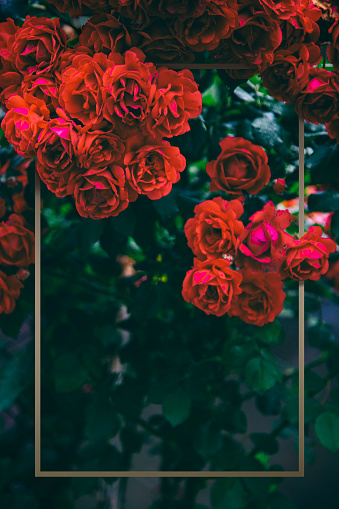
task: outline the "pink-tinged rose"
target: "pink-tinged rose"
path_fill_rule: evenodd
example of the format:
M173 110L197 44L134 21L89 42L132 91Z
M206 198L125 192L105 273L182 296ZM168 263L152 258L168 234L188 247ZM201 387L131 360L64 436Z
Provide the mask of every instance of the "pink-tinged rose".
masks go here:
M133 201L141 194L147 195L152 200L158 199L169 194L172 188L172 185L179 181L181 172L185 169L186 163L185 159L181 154L179 148L172 146L169 142L162 140L156 140L151 137L147 137L143 138L136 136L127 141L126 153L124 159L126 179L129 189L130 200Z
M37 76L29 74L24 77L21 85L21 89L24 94L30 94L35 97L44 101L51 112L55 112L55 110L59 105L59 87L54 76L52 75L46 75L42 74Z
M284 248L291 240L291 236L284 231L291 225L291 214L287 211L276 210L272 202L268 202L261 211L256 212L250 219L250 223L241 234L237 241L236 248L236 264L240 267L247 266L255 270L259 270L274 269L280 266L285 256L285 252Z
M286 183L284 179L276 179L276 180L273 185L273 189L276 194L283 194L286 188Z
M125 172L121 167L115 165L111 165L106 168L102 169L89 170L83 174L75 175L70 183L74 190L74 197L77 210L82 217L90 217L93 219L100 219L112 216L116 216L122 211L127 208L129 201L128 194L125 187L126 183Z
M7 139L14 147L17 153L24 157L33 157L35 154L35 145L41 132L47 124L50 114L45 102L36 98L30 94L25 94L24 97L16 95L9 98L6 104L8 111L3 120L1 125Z
M322 237L322 228L318 226L311 226L305 234L300 240L294 240L288 247L286 251L286 257L281 267L281 277L285 279L288 277L298 281L310 279L311 280L319 280L321 276L325 274L329 268L329 264L328 260L329 254L335 252L336 248L335 242L331 239Z
M207 314L212 314L216 316L222 316L229 310L232 303L241 292L240 285L242 279L240 272L231 269L229 261L222 259L200 261L195 257L193 270L188 271L184 280L182 294L185 301L190 303L202 310Z

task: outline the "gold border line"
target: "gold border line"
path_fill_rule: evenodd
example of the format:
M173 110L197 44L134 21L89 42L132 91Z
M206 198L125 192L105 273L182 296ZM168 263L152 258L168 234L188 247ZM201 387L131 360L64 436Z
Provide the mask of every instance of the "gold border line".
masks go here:
M35 477L71 477L87 477L100 478L121 477L141 478L156 477L160 478L167 477L181 477L185 478L192 477L216 478L225 477L235 478L240 477L260 477L279 478L304 477L304 282L299 282L299 469L295 471L264 471L260 472L250 471L79 471L41 471L41 337L40 308L41 304L40 295L41 282L40 278L41 264L41 214L40 179L36 171L35 180ZM304 235L304 119L299 117L299 236ZM185 68L191 67L186 64ZM201 66L198 68L207 68Z

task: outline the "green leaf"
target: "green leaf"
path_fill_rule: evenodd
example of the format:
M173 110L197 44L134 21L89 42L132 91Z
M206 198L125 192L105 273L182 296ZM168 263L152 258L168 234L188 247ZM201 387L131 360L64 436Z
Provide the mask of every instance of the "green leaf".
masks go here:
M207 458L214 455L223 445L223 441L220 429L212 422L201 426L196 436L194 443L195 450L204 458Z
M322 445L333 452L339 451L339 416L331 412L326 411L317 417L315 424L315 431L318 438Z
M161 198L161 199L153 201L154 207L161 217L165 218L173 216L178 213L179 210L174 196L173 197L173 192L168 195Z
M253 433L249 435L249 437L254 444L257 449L269 454L272 455L277 453L279 449L279 445L277 440L273 437L267 433Z
M73 353L67 353L61 355L54 360L54 370L56 391L61 392L69 392L80 388L85 383L89 381L89 376L86 369L79 358Z
M339 210L339 192L332 189L310 195L308 198L308 208L310 212L316 211L323 212L330 212Z
M211 509L243 509L245 505L246 496L240 480L236 478L226 478L222 479L219 479L212 485L210 498L211 500Z
M336 144L330 146L326 144L317 146L313 154L306 159L305 164L310 171L311 175L311 184L323 184L333 182L338 178L337 171L337 163L339 155L339 146Z
M90 441L95 443L106 442L115 436L119 430L120 422L117 412L110 400L105 396L100 394L96 396L86 411L86 416L85 435Z
M273 356L266 352L262 352L261 356L250 360L247 364L245 370L245 379L249 388L259 393L262 393L274 386L278 382L280 381L282 377L281 372Z
M278 320L276 320L273 322L265 325L256 331L256 337L261 341L268 345L276 345L281 344L284 339L284 335L283 330Z
M169 394L167 397L166 397L162 406L163 413L173 427L178 425L185 421L188 417L190 413L191 405L191 401L187 392L181 389L179 389Z

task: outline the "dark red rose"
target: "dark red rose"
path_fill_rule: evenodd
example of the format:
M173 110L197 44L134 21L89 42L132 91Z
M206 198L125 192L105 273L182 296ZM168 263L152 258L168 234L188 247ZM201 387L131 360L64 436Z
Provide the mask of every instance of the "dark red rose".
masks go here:
M282 0L278 1L272 0L258 0L258 2L267 13L277 19L290 19L292 15L296 14L298 4L300 3L299 0Z
M102 52L108 55L112 52L123 53L132 47L139 46L141 37L136 30L128 30L126 26L119 22L115 16L106 13L94 16L82 27L82 31L79 37L79 41L80 45L87 46L92 49L94 53Z
M147 124L147 130L152 133L154 137L160 136L165 137L173 137L187 132L190 128L188 122L189 119L198 117L202 110L202 97L192 73L187 69L178 72L164 68L159 68L156 82L156 90L153 99L150 113Z
M139 130L145 123L149 114L151 104L155 90L155 86L152 82L155 72L155 68L153 64L144 62L145 58L144 52L134 49L126 52L123 56L118 54L111 54L111 58L114 64L103 74L103 83L106 93L103 114L106 119L113 124L113 130L117 132L124 137Z
M221 316L228 312L232 303L241 292L240 287L241 279L241 275L239 271L232 270L228 261L224 259L209 260L201 261L196 258L194 260L194 266L192 270L188 271L184 280L182 294L185 301L190 303L202 310L207 314L212 314L217 316Z
M336 139L337 143L339 143L339 114L335 115L334 115L332 119L328 122L325 124L329 135L331 138Z
M0 102L4 105L7 99L12 95L16 95L19 88L20 88L22 77L12 65L11 50L15 36L19 28L14 23L12 19L8 18L7 22L0 23Z
M283 290L283 283L278 273L274 272L256 272L246 267L240 270L242 281L240 286L241 292L236 301L232 302L231 308L228 313L231 316L237 316L243 321L260 327L270 322L273 322L276 316L283 310L283 306L286 294Z
M185 169L186 161L177 147L171 146L169 142L154 139L150 137L141 139L137 136L128 141L124 161L127 183L130 188L129 195L132 202L141 194L147 195L150 199L155 200L167 195L172 190L172 185L180 180L180 173Z
M57 196L62 197L72 193L72 188L70 188L70 177L72 173L80 173L76 166L75 152L78 142L78 136L75 128L72 122L63 118L54 118L48 123L41 133L37 142L36 167L38 174L49 190L56 194Z
M294 45L285 50L277 50L274 54L274 60L261 75L264 85L270 94L280 101L293 102L295 97L306 87L308 83L311 66L318 64L321 60L321 52L319 47L313 43Z
M281 277L284 279L288 277L298 281L310 279L311 280L319 280L321 276L325 274L329 268L329 264L328 260L329 254L335 252L336 248L335 242L328 238L322 238L323 229L319 226L311 226L306 233L302 236L300 240L295 240L286 248L286 256L281 267Z
M231 255L235 255L235 249L236 241L244 229L243 223L238 220L244 211L242 203L238 200L227 201L219 197L197 204L194 210L195 216L188 219L185 225L185 232L189 246L192 250L195 256L200 260L221 258L224 254Z
M28 267L32 263L34 263L34 251L35 241L33 232L26 228L22 216L12 214L6 222L0 222L0 264L6 266Z
M60 27L59 18L51 19L44 17L33 17L27 16L23 25L16 34L13 44L11 48L13 66L22 74L33 73L37 74L42 73L50 73L57 67L59 58L61 54L67 47L67 40L66 35Z
M250 222L238 238L236 246L236 264L240 267L247 266L255 270L259 270L274 269L280 266L285 256L284 247L291 242L291 236L284 231L291 225L291 214L286 210L276 210L272 202L268 202L261 211L257 212L250 217Z
M27 159L15 166L16 180L19 184L18 189L16 189L12 195L13 207L13 211L18 214L22 214L24 212L29 210L33 210L28 204L26 200L25 193L26 188L28 184L28 179L27 170L33 160Z
M334 66L335 68L339 68L339 19L336 19L335 23L333 24L329 30L329 32L331 35L331 42L327 49L327 56L329 60Z
M77 149L78 163L80 167L88 169L97 169L106 167L113 163L118 164L122 162L125 151L125 146L122 140L112 132L105 132L98 130L89 130L86 128L82 128L79 133L79 138L77 144Z
M50 113L44 101L36 98L30 94L25 94L24 97L16 95L9 98L6 104L8 111L3 120L1 125L7 139L14 147L17 153L25 157L33 157L35 154L35 145L39 135L46 125L49 118Z
M21 290L23 286L22 282L16 277L12 275L8 276L0 270L0 313L10 314L14 309L16 304L16 300L19 298Z
M265 152L261 147L253 144L249 141L242 138L228 137L220 141L221 153L216 160L207 163L206 170L211 179L210 188L211 191L222 190L235 195L240 195L244 190L251 194L255 194L259 192L270 179L270 170L267 164L268 160Z
M109 65L107 56L102 53L97 53L92 57L85 54L75 52L70 64L61 72L61 83L59 93L59 98L60 104L71 117L83 123L84 125L99 128L106 125L103 118L103 109L105 100L103 86L103 76L105 71Z
M273 184L273 189L276 194L283 194L286 188L286 183L284 179L279 179L276 179Z
M98 170L88 170L86 173L77 175L72 178L73 182L70 183L74 189L74 195L76 207L79 213L83 217L90 217L93 219L100 219L111 216L116 216L122 211L127 208L129 202L128 198L128 194L125 187L126 182L124 170L120 167L115 165L111 165L106 168Z
M240 27L235 30L229 38L222 41L214 56L214 60L230 63L230 59L238 59L238 63L257 65L261 65L273 62L273 53L281 43L282 39L282 34L278 22L256 5L249 3L240 6L238 14Z
M324 69L314 68L310 70L310 79L305 89L296 96L295 103L295 107L297 114L304 118L308 121L316 124L330 122L339 112L339 76L335 73Z
M150 0L109 0L109 3L113 11L117 12L125 18L132 20L134 25L142 28L148 24L149 24L149 20Z
M174 30L172 26L169 25L164 21L157 20L156 22L149 26L145 30L137 32L141 38L139 45L138 45L146 55L148 60L152 61L153 63L160 62L192 62L194 59L194 55L192 51L184 42Z
M83 0L47 0L50 4L54 5L59 11L60 12L64 13L69 12L70 15L76 17L81 16L83 13L83 7L84 3Z
M174 23L174 29L187 46L191 48L195 51L200 52L207 50L214 50L219 44L221 40L229 37L235 29L239 27L239 21L237 11L238 6L236 0L227 0L223 2L212 0L206 3L205 8L201 13L196 13L190 18L184 21L181 16L177 17Z
M313 42L317 42L320 34L320 29L317 22L320 18L322 13L320 9L315 6L311 0L299 0L296 5L296 13L287 19L281 20L280 25L283 36L280 50L281 49L285 49L296 44Z
M59 106L59 102L58 98L59 94L59 88L55 78L53 75L47 75L41 74L36 76L36 75L29 74L24 77L22 82L21 89L24 94L30 94L39 99L44 101L51 112L54 112L57 107Z

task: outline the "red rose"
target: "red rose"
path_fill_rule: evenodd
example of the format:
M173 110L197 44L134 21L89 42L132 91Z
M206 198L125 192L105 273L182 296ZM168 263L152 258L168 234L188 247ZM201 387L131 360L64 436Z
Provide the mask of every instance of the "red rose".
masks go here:
M37 76L35 75L29 74L24 77L22 82L21 89L24 94L30 94L39 99L44 101L51 112L54 112L57 107L59 106L59 102L58 98L59 88L55 78L53 75L46 75L42 74Z
M114 63L104 74L103 79L103 83L106 93L106 97L103 110L103 114L106 119L113 124L113 129L121 135L125 137L129 134L134 133L142 127L146 121L149 113L149 109L155 90L155 85L151 83L156 70L153 64L144 62L145 56L140 50L134 49L126 52L123 56L118 54L112 54L110 57Z
M283 35L281 49L286 49L293 45L302 43L317 42L320 34L320 29L317 23L323 12L313 4L312 0L301 0L296 3L296 12L289 18L281 22L280 26Z
M112 11L116 11L124 17L122 18L127 18L133 21L133 25L137 26L142 28L149 23L149 18L150 0L109 0L109 3L112 8ZM157 2L158 6L160 4Z
M304 118L308 121L316 124L328 122L339 112L339 76L333 72L322 69L314 68L310 70L310 79L306 88L295 98L295 107L297 114Z
M12 214L6 222L0 222L0 264L9 266L26 267L33 263L34 263L34 251L35 241L33 232L29 230L24 226L24 222L22 216Z
M125 146L121 139L112 132L105 132L98 130L89 130L86 128L82 128L79 133L79 139L77 143L77 150L79 166L88 169L97 169L106 167L109 165L114 163L119 164L123 158L125 150Z
M194 266L192 270L188 271L184 280L182 294L185 301L191 303L208 314L212 314L218 316L222 316L229 310L233 300L241 293L240 287L241 277L240 272L231 269L227 260L223 259L209 260L201 261L196 258L194 260Z
M290 19L291 16L295 14L297 10L297 6L299 2L298 0L282 0L277 2L274 0L258 0L259 3L267 13L279 19Z
M273 191L277 194L283 194L286 188L286 183L284 179L276 179L273 186Z
M270 170L268 164L268 159L264 150L259 146L255 145L249 141L242 138L230 137L226 137L219 143L222 151L216 160L208 162L206 166L206 170L211 179L210 188L211 191L223 190L231 194L240 195L244 190L251 194L255 194L259 192L270 179Z
M337 18L334 24L333 24L329 30L329 32L331 35L331 42L327 49L327 54L329 61L333 64L335 68L339 68L339 21Z
M264 85L270 94L280 101L293 102L296 95L298 95L308 84L311 66L317 64L321 61L321 52L319 47L313 43L294 45L285 50L277 50L274 54L274 60L261 75Z
M8 111L3 120L1 125L7 139L14 147L17 153L25 157L33 157L35 154L35 145L39 135L46 125L49 118L50 113L44 101L36 98L30 94L24 94L24 97L16 95L9 98L6 104Z
M339 143L339 113L338 115L334 115L332 119L328 122L325 124L328 132L328 134L331 138L336 139L337 143Z
M11 58L11 50L15 36L20 27L17 27L12 19L8 18L7 22L0 23L0 100L3 104L8 99L10 95L15 95L21 83L21 76L13 66Z
M241 270L242 281L240 287L241 293L235 302L233 302L228 313L231 316L237 316L243 321L260 327L270 322L273 322L276 316L283 310L283 306L286 294L283 290L283 283L278 273L274 272L257 273L246 267Z
M164 68L159 68L156 82L156 90L154 96L150 113L147 124L147 128L154 136L173 137L187 132L190 128L188 122L189 119L198 117L202 110L202 97L191 71L185 69L178 72Z
M42 72L46 73L50 73L57 67L59 58L61 54L67 47L67 40L66 35L60 27L60 22L58 18L52 19L44 17L33 17L27 16L23 25L17 33L11 48L12 58L12 62L15 68L23 74L32 73L38 74Z
M237 241L236 248L236 264L241 267L245 265L250 267L254 270L260 270L273 269L281 264L285 255L284 246L290 242L291 236L284 231L291 223L291 216L288 211L276 210L272 202L268 202L261 211L257 212L250 217L250 223L244 230Z
M228 63L232 59L238 59L238 62L257 65L273 62L273 53L281 43L282 39L282 34L278 23L268 14L259 7L249 3L241 5L238 14L240 25L232 34L229 38L222 41L220 46L216 51L215 60L223 60Z
M16 300L19 298L21 290L23 287L23 285L16 276L8 276L0 270L0 313L10 314L14 309L16 304Z
M75 150L77 146L78 138L77 133L72 122L63 118L51 119L40 135L37 143L36 166L37 171L40 177L50 191L61 197L71 194L72 190L69 182L71 173L79 173L75 166Z
M322 238L322 228L318 226L311 226L306 233L302 236L300 240L295 240L290 244L286 250L286 257L281 267L281 277L285 279L288 277L298 281L310 279L311 280L319 280L321 276L327 272L329 265L328 258L330 253L335 252L336 248L335 242L328 238Z
M112 52L123 53L132 47L139 46L139 42L142 37L134 30L128 31L124 24L119 22L115 16L106 13L91 17L87 23L82 27L82 31L79 37L79 43L92 49L94 53L102 52L108 55Z
M108 66L108 61L107 56L102 53L97 53L92 57L86 54L74 52L74 56L68 66L64 68L61 74L61 83L59 93L59 98L60 104L71 117L83 123L84 125L99 128L106 125L103 118L104 94L102 81L104 73Z
M219 197L202 202L194 208L195 216L187 221L185 225L185 232L189 246L197 258L201 260L221 258L223 254L234 255L236 241L244 229L243 223L237 219L243 214L243 206L239 200L226 201Z
M239 27L239 21L237 11L238 6L236 0L228 0L224 2L211 0L207 2L203 11L184 21L181 16L177 17L174 23L174 29L187 46L191 48L195 51L200 52L207 50L214 50L219 44L221 39L225 39L231 35L234 30Z
M124 171L121 167L114 165L110 165L109 167L98 170L90 170L83 174L74 176L70 184L74 189L74 195L76 207L79 213L83 217L90 217L93 219L100 219L111 216L116 216L129 205L128 194L125 188L125 175Z
M142 51L146 54L148 60L154 62L193 62L194 58L194 55L192 51L184 42L174 30L172 26L163 21L158 20L146 29L138 32L141 39L140 43L138 45Z
M141 194L147 195L152 200L158 199L170 193L173 184L177 182L180 178L180 173L185 169L186 161L177 147L171 146L169 142L156 140L150 137L143 139L135 137L128 141L124 162L127 182L130 188L130 200L133 201Z

